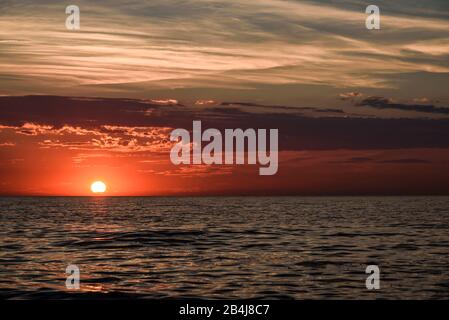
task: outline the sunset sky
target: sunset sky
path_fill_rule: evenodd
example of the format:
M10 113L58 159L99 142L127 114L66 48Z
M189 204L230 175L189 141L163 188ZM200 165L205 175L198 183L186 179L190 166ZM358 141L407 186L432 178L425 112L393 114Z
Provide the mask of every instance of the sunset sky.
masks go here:
M248 194L260 195L427 194L449 194L449 1L334 1L228 0L76 1L68 3L51 1L0 1L0 195L90 195L90 184L100 179L108 185L107 195L211 195ZM191 129L193 120L200 120L209 128L275 128L279 130L279 172L273 176L258 176L258 166L192 165L173 166L170 161L170 132L176 128ZM370 4L379 5L381 13L381 30L367 30L365 26L365 7ZM66 30L66 5L78 5L81 12L81 30Z

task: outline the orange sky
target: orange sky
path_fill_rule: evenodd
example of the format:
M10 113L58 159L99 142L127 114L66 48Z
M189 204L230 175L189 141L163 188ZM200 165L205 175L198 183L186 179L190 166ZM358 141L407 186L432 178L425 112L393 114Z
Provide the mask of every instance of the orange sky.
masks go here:
M445 134L448 127L443 120L395 120L366 119L341 117L310 118L296 113L284 114L257 114L227 109L193 111L185 106L165 106L131 101L42 97L17 98L0 98L0 107L3 123L0 128L0 195L90 195L90 184L99 179L108 185L107 195L148 195L307 194L447 194L449 187L449 147ZM279 172L273 176L259 176L259 165L172 165L169 153L173 143L168 140L171 129L190 122L186 114L200 118L219 128L232 124L239 126L246 123L249 127L272 126L280 129ZM102 108L115 108L103 113ZM121 108L113 107L116 102ZM367 121L363 126L359 121Z
M167 156L148 157L143 154L118 154L91 152L83 153L83 160L79 161L79 153L61 148L37 150L26 144L15 152L2 147L0 152L2 161L0 168L2 179L0 194L29 195L90 195L90 184L97 180L104 181L108 186L107 195L167 195L276 194L406 194L447 193L449 153L448 149L428 150L386 151L382 150L356 151L281 152L279 172L276 176L259 176L257 166L224 166L186 165L179 167L172 165ZM403 163L382 163L392 159L403 159ZM347 159L366 159L372 159L351 163ZM419 155L422 163L417 160L405 160Z

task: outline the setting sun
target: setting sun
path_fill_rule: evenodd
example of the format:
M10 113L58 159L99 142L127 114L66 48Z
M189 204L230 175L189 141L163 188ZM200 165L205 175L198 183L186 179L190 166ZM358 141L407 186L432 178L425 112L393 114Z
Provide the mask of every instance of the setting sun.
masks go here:
M106 184L101 181L96 181L91 184L91 191L94 193L104 193L106 190Z

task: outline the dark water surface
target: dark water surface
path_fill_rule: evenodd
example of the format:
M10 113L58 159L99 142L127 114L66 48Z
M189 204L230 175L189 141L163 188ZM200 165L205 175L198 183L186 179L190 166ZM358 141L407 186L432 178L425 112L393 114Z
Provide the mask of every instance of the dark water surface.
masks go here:
M371 299L378 298L449 298L449 197L266 197L204 198L98 197L32 197L28 198L0 198L0 296L14 298L87 298L130 297L159 298L171 297L232 298L287 298L304 299L327 298ZM65 289L65 270L68 264L75 264L81 269L81 289L74 294ZM370 264L379 265L381 272L381 290L367 291L365 284L365 267Z

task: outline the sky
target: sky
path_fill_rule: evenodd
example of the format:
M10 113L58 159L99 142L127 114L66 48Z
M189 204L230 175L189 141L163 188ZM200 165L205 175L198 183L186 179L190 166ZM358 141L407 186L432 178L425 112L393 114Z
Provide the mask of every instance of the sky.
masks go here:
M102 180L108 184L108 195L244 195L449 194L449 3L445 1L332 1L230 0L74 1L70 3L43 1L0 1L0 191L3 195L88 195L91 181ZM206 128L275 128L279 130L279 170L275 176L258 176L258 166L194 165L174 166L170 161L170 132L176 128L191 129L193 120L202 120ZM367 30L365 9L370 3L380 7L381 30ZM65 7L70 4L80 7L80 30L67 30Z

